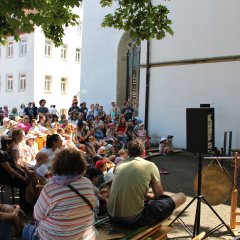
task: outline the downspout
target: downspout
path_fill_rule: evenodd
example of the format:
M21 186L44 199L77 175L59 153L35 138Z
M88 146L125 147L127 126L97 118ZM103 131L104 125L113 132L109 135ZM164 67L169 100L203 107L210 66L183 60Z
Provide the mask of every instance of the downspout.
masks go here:
M150 85L150 61L149 63L150 57L150 42L151 41L147 40L147 47L146 70L146 90L145 95L146 93L145 100L145 129L148 129L149 111L149 93L150 87L149 89Z

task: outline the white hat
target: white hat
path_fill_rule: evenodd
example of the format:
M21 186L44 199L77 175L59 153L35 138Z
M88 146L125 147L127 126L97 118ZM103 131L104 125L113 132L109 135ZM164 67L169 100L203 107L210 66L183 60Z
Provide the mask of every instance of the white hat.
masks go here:
M10 120L9 123L10 126L14 126L19 124L16 122L16 121Z
M160 143L167 140L165 137L161 137L160 142Z
M7 117L4 117L3 120L3 122L9 122L11 120Z
M18 121L22 119L20 116L16 116L15 119L15 121Z
M35 139L37 137L32 134L27 134L25 137L25 139L26 141L30 139Z
M107 150L105 146L101 146L98 150L98 154L102 154L103 152Z
M104 179L105 183L106 184L112 181L114 176L114 174L110 171L109 171L104 175Z

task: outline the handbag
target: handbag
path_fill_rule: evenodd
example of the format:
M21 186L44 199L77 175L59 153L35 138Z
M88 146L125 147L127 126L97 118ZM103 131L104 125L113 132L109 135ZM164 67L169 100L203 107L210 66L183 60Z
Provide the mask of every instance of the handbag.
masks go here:
M89 206L92 211L94 211L94 208L91 202L84 196L80 193L79 193L77 189L72 186L71 184L67 184L66 186L71 190L81 197L84 201Z

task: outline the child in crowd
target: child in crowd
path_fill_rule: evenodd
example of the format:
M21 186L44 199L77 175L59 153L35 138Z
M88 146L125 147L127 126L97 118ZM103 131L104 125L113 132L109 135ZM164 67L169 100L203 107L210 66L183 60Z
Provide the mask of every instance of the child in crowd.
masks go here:
M72 102L78 102L78 100L77 95L74 95L73 98Z
M161 156L164 156L170 154L172 152L167 143L167 139L165 137L161 137L159 147L159 152Z
M107 156L110 156L115 155L115 150L113 145L111 144L107 144L106 148L107 152Z
M115 164L106 158L104 158L102 159L97 161L95 165L95 168L99 170L102 174L99 177L98 185L96 186L100 186L103 182L104 184L104 175L109 171L113 171Z
M93 168L89 168L86 172L86 177L90 179L92 183L95 196L96 196L96 206L94 210L94 212L98 215L101 211L100 212L104 205L104 209L107 203L107 198L103 197L100 192L98 187L96 185L98 184L99 180L99 176L101 176L102 172L97 169ZM106 213L106 208L105 211Z
M38 145L35 140L36 138L37 137L30 133L28 133L25 137L26 142L26 146L24 150L25 158L27 163L30 167L35 165L36 163L35 159L36 155L39 151L38 149Z
M66 120L66 116L67 115L63 114L60 116L59 124L63 124L64 120Z
M105 199L109 199L110 193L112 182L114 175L113 173L109 171L110 172L107 172L104 176L104 182L100 187L101 191L100 189L100 193Z
M173 152L173 141L172 143L173 139L174 136L170 135L168 135L167 138L167 146L168 146L170 151Z
M118 153L119 156L116 158L114 162L116 166L122 161L126 159L127 159L128 155L128 151L125 149L120 149Z
M48 161L48 155L46 153L42 152L38 152L38 154L36 156L36 160L35 171L38 176L38 178L42 180L43 181L45 181L42 183L40 184L45 184L47 177L48 179L51 175L49 171L47 163Z
M134 125L135 125L134 128L134 132L137 133L137 132L140 127L141 122L142 124L142 120L140 119L135 119L134 122L135 120Z
M31 123L32 125L32 127L28 130L34 134L39 134L37 135L41 134L41 132L38 126L37 120L36 119L32 119Z
M137 137L137 136L134 131L134 120L130 119L129 121L128 119L128 123L127 132L128 140L130 141L135 138Z
M139 127L138 131L137 129L137 137L143 141L147 140L146 139L146 131L144 127L144 124L141 124Z

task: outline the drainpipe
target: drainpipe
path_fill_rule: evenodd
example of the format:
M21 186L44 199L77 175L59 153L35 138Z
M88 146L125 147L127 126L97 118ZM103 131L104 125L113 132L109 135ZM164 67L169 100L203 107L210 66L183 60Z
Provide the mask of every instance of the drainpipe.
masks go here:
M149 113L149 95L150 79L150 62L149 64L150 56L150 42L151 41L147 40L147 51L146 66L147 64L146 71L146 90L145 95L146 93L145 100L145 121L144 119L145 125L145 129L148 129L148 121L149 117L148 119Z

